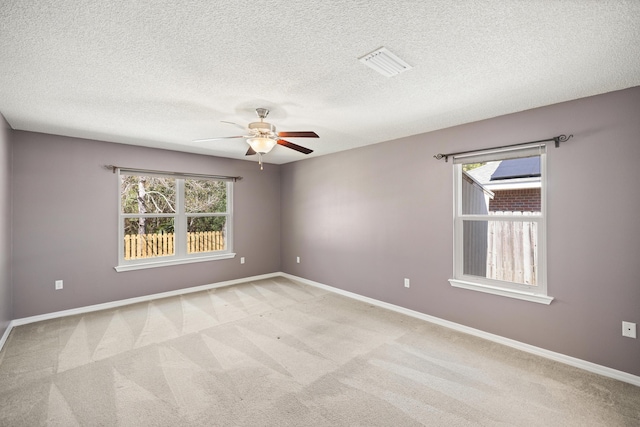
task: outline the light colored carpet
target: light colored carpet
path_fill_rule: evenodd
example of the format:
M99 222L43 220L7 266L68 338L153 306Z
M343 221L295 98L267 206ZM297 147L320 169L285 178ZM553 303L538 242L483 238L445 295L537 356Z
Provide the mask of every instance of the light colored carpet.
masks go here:
M114 309L20 326L13 330L0 356L0 425L7 426L413 426L422 425L436 426L499 425L534 426L640 426L640 388L600 376L282 278L277 278L163 299Z

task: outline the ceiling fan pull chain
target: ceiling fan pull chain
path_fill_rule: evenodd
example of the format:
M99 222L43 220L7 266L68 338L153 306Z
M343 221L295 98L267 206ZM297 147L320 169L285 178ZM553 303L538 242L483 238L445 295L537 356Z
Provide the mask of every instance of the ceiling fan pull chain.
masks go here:
M260 169L261 170L263 170L262 155L259 151L258 153Z

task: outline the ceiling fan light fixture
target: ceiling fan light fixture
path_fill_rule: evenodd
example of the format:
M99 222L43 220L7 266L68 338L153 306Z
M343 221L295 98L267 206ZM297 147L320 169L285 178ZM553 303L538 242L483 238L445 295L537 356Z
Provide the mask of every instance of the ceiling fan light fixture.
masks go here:
M247 142L256 153L265 154L269 153L278 142L274 139L266 137L252 137L247 139Z

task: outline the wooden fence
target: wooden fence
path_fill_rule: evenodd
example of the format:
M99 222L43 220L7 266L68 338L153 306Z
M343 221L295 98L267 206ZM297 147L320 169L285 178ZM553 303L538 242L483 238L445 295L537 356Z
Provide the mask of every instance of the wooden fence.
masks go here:
M161 234L145 234L125 235L124 240L124 259L129 260L172 255L175 253L174 240L174 233L163 233ZM212 231L208 232L197 232L187 233L187 253L195 253L221 250L225 250L225 241L224 232L220 231Z
M521 216L522 220L505 221L485 220L463 221L463 228L464 243L463 248L463 270L465 274L505 281L531 285L538 285L538 222L526 220L540 213L532 212L489 212L490 216L494 214L505 214L517 216Z
M524 213L522 222L518 221L489 221L487 235L486 277L501 280L531 285L537 285L538 261L538 222L527 222L526 217L535 213ZM518 214L515 212L494 212L499 213Z

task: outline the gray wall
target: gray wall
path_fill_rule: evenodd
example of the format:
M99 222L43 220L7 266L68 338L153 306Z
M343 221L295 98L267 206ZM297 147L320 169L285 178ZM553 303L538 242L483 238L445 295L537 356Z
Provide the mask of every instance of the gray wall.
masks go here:
M280 166L269 165L261 173L256 163L11 130L3 120L0 135L0 332L4 331L8 320L138 296L282 270L286 272L595 363L640 375L640 341L621 337L621 320L640 323L640 221L636 221L640 206L638 165L640 161L640 88L634 88ZM550 294L556 298L550 307L451 287L447 282L452 270L452 164L432 159L434 153L487 147L553 136L562 133L574 133L574 138L557 149L550 147L548 159L549 181L548 273ZM104 163L152 169L245 176L235 187L235 247L238 257L234 259L118 273L113 268L117 262L117 176L101 167ZM64 279L65 290L54 291L54 280ZM411 278L411 289L403 288L404 277ZM266 218L254 225L256 211ZM10 240L12 228L14 241L12 264ZM239 257L246 256L247 263L240 266ZM13 190L13 218L10 222L11 204Z
M12 132L7 123L2 115L0 115L0 338L5 332L9 323L13 317L11 287L11 143L10 138Z
M630 89L573 101L284 165L281 178L282 208L282 267L285 272L489 332L640 376L640 340L621 337L621 321L640 322L640 240L640 87ZM548 306L451 287L452 261L452 164L432 159L435 153L484 148L551 137L563 133L573 133L575 138L557 148L548 149L548 292L556 299ZM403 288L404 277L411 279L411 288ZM295 256L301 256L301 263L296 265Z
M268 164L262 172L255 162L227 159L13 130L13 187L14 201L13 234L13 318L19 318L183 288L280 271L280 166ZM236 258L231 259L116 273L113 267L117 265L118 176L101 166L109 164L147 169L244 176L243 180L235 184L234 197L235 219L234 228ZM55 291L53 282L58 279L64 280L64 290ZM246 264L240 265L240 256L246 257ZM261 220L255 222L258 211Z

